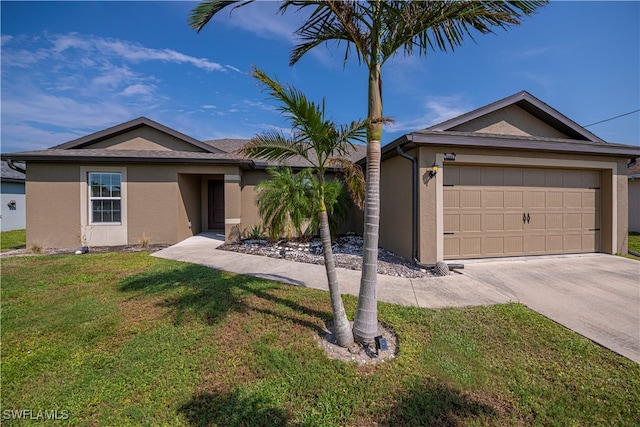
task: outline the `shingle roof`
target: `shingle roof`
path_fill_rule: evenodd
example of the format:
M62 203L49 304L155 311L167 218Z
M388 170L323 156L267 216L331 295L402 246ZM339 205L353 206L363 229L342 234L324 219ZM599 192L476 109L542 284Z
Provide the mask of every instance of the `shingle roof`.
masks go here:
M640 177L640 159L638 159L638 160L634 166L628 168L626 172L627 175L629 176Z
M8 181L24 181L26 176L22 173L12 169L8 166L7 161L1 161L1 179ZM20 163L15 164L23 169L25 165Z
M84 160L107 161L118 161L122 162L133 161L142 161L142 160L159 162L178 161L212 161L216 163L242 163L242 159L231 159L227 153L196 152L188 151L148 150L127 150L105 149L66 149L53 148L49 149L15 153L3 154L3 157L12 158L18 158L29 161L30 160ZM247 159L244 163L251 163Z
M296 168L302 168L311 166L303 158L295 157L283 162L267 161L256 158L246 158L237 152L248 140L238 139L223 139L202 142L217 152L174 151L162 150L129 150L78 148L54 148L24 152L2 154L3 158L9 158L27 161L72 161L123 162L184 163L206 163L243 165L260 168L270 166L287 165ZM358 160L366 155L366 145L355 145L356 149L347 157L353 161Z
M239 152L240 148L244 145L249 142L249 140L243 139L220 139L216 140L203 141L207 144L224 151L228 154L230 158L236 158L240 159L244 158ZM282 164L294 167L309 167L310 165L307 161L299 157L295 157L282 162L270 161L263 161L260 159L251 158L251 159L265 164L269 166L276 166ZM366 146L361 144L354 144L354 149L348 154L347 159L355 163L366 156Z

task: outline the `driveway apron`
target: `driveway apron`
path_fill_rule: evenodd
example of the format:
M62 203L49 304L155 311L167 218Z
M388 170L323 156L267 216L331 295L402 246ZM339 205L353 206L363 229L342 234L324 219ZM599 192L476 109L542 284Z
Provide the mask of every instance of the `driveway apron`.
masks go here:
M486 262L467 260L463 275L493 287L509 296L511 300L520 302L539 313L622 355L640 363L640 262L616 256L600 254L590 254L579 256L566 256L537 258L505 259Z

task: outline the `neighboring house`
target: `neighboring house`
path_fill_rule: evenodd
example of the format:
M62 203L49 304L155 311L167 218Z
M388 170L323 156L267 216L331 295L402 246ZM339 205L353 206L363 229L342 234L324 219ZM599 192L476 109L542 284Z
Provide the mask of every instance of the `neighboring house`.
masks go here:
M525 91L432 127L405 135L382 148L380 246L425 264L454 259L591 252L626 253L628 222L627 163L640 156L640 147L607 143ZM223 230L227 239L237 239L245 229L261 222L255 201L255 185L269 177L265 170L267 163L233 154L246 140L199 141L143 117L46 150L4 154L3 159L27 162L27 246L35 244L45 247L77 247L81 241L93 246L135 244L144 239L152 243L175 243L205 230ZM353 215L352 230L362 232L362 215ZM365 147L359 146L351 157L364 163ZM414 175L409 158L416 158L418 172ZM306 166L297 159L290 163L295 167ZM415 206L416 225L411 225ZM415 175L416 191L411 190Z
M19 229L25 229L26 225L25 206L25 183L24 164L15 164L13 170L6 161L1 161L1 170L0 193L1 194L0 225L1 231L7 231Z
M627 169L628 183L628 188L629 208L628 213L629 227L629 231L636 232L640 232L640 161Z
M215 230L223 232L228 239L235 239L252 226L261 223L255 202L255 185L270 177L265 169L270 163L241 157L234 154L247 140L232 140L200 141L146 118L142 117L45 150L4 154L3 158L27 162L27 247L36 244L43 247L78 247L81 243L93 246L109 246L138 244L142 241L172 244L203 231ZM353 161L363 158L366 148L360 145L353 155ZM293 167L307 166L299 158L288 162Z
M607 143L535 97L524 91L426 129L402 136L382 149L380 245L410 259L414 256L422 263L430 264L444 260L550 254L599 252L612 254L627 253L628 205L626 168L630 160L640 157L640 147ZM413 202L411 162L399 154L398 149L417 159L416 207ZM415 206L417 215L416 228L412 227L412 210ZM440 166L434 176L433 165Z

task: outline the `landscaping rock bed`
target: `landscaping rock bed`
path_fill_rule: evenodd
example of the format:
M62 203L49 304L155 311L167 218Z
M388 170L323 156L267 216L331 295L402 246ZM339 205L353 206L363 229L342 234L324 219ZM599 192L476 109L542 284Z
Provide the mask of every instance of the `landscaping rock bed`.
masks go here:
M319 238L306 243L290 241L284 241L274 242L264 239L256 240L252 239L242 241L238 243L227 243L218 248L222 250L265 256L306 263L324 265L323 251ZM353 270L361 270L363 249L363 237L348 234L335 240L332 246L336 266ZM405 259L392 252L379 248L378 253L378 273L393 276L409 278L419 278L433 275L429 271L417 267Z

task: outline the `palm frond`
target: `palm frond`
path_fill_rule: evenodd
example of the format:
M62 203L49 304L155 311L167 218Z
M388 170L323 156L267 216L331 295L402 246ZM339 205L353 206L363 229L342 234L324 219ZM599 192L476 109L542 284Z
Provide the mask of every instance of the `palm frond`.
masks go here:
M235 4L232 10L253 2L255 0L206 0L208 1L203 1L191 11L188 17L188 23L191 28L194 29L199 33L210 20L216 14L228 6Z
M343 158L337 157L330 160L331 164L340 168L348 191L354 203L362 210L364 206L365 192L365 176L360 166Z
M346 43L344 62L346 64L353 44L359 62L362 61L368 64L368 56L369 32L366 28L366 19L362 19L361 13L362 5L356 1L321 1L284 1L281 10L285 11L290 7L301 9L310 7L314 8L309 18L294 32L302 41L292 49L290 56L290 65L297 63L308 51L321 44L332 41L340 45L342 41Z
M480 34L493 33L495 28L507 28L513 25L519 25L524 17L533 13L547 2L542 0L501 2L495 1L450 1L443 1L383 2L384 29L381 33L381 59L382 63L403 49L405 55L413 55L414 49L421 55L426 55L428 50L452 50L461 45L467 37L474 41L473 32L479 32Z
M311 101L298 89L288 84L283 85L276 79L270 78L265 72L254 66L251 74L266 87L270 97L280 102L278 109L285 116L292 126L294 138L299 142L313 138L314 134L321 132L324 125L324 102L320 105Z
M267 160L280 161L288 159L295 156L300 156L312 163L311 159L308 158L309 145L302 144L287 138L279 132L273 131L266 131L261 134L255 136L247 143L240 148L240 153L246 157L253 157L262 158Z

